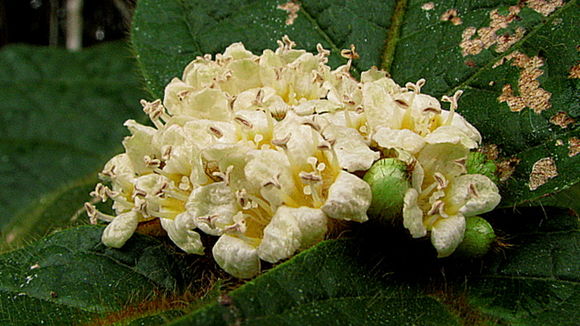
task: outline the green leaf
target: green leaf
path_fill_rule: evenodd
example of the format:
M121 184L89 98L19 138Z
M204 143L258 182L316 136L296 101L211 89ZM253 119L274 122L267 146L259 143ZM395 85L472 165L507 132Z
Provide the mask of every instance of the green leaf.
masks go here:
M578 138L577 123L572 123L563 128L549 121L560 112L577 121L580 115L580 100L577 95L578 80L569 78L571 68L576 65L580 57L576 47L580 42L575 23L580 19L577 1L570 1L546 17L533 5L544 1L471 1L451 4L447 1L433 1L433 10L423 7L428 1L333 1L301 1L297 17L290 26L286 24L287 12L276 7L286 1L235 0L215 2L192 0L173 0L165 1L143 0L138 3L132 31L132 41L149 89L157 97L162 97L164 87L172 77L180 77L186 64L199 55L222 52L230 43L242 41L253 53L277 47L276 41L286 34L302 48L315 52L317 42L332 50L329 64L334 67L344 63L338 52L354 43L361 56L355 63L355 74L374 65L387 69L399 84L424 78L428 81L424 91L435 96L449 95L458 89L466 90L460 102L460 112L483 133L484 143L497 145L503 157L515 156L521 160L514 174L502 187L504 206L526 203L569 188L580 181L579 156L570 156L569 141ZM504 86L511 85L514 96L520 96L527 86L519 87L518 80L525 68L513 66L513 59L493 67L503 56L511 53L520 53L530 59L537 57L544 62L538 69L541 75L534 75L541 88L550 93L548 109L536 114L530 107L514 113L506 103L498 101ZM517 12L505 28L493 29L501 44L522 30L522 35L505 51L493 43L477 53L464 54L461 46L463 33L470 28L481 29L493 25L490 15L496 8L501 15L508 15L511 5ZM534 163L543 158L553 158L559 175L530 190L529 180ZM451 9L456 9L459 20L442 20L442 16Z
M120 142L127 133L122 124L128 118L137 119L141 117L138 100L145 96L132 60L125 43L111 43L74 53L61 49L37 47L19 45L6 47L0 51L0 110L0 186L4 189L0 193L0 225L2 246L6 246L5 242L12 247L43 235L55 228L80 222L84 217L81 209L84 201L90 200L88 194L98 180L96 175L108 158L121 149Z
M176 259L164 245L155 239L140 235L134 235L121 250L104 247L100 240L103 228L96 226L82 226L57 233L40 241L29 247L0 255L0 323L14 325L49 325L76 324L103 317L126 306L155 298L153 290L162 291L176 291L183 276L175 267Z
M493 220L512 232L511 247L502 249L503 253L488 255L483 268L479 260L469 261L454 259L435 261L424 243L418 243L400 235L385 238L369 227L355 240L333 240L324 242L265 273L228 294L222 295L218 302L202 308L176 321L170 325L326 325L331 321L341 324L428 325L491 324L530 325L564 325L573 323L579 316L577 308L580 304L580 258L577 248L580 237L577 218L562 211L550 211L552 217L528 216L529 210L520 215L506 216L500 212ZM526 229L520 226L527 222Z

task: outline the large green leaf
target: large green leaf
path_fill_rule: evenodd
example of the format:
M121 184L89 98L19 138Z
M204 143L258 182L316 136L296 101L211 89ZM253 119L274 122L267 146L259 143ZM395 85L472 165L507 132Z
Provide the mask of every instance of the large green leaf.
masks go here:
M107 314L121 309L130 304L137 304L143 301L156 299L153 291L176 291L183 278L176 266L177 260L163 243L145 236L135 235L121 250L108 248L101 243L100 239L103 228L96 226L84 226L57 233L38 242L32 246L0 255L0 323L4 325L57 325L82 323L97 318L105 318Z
M338 56L339 49L355 44L361 57L355 64L355 74L374 65L387 69L400 84L424 78L428 81L424 91L437 96L453 93L457 89L465 90L460 105L461 113L483 133L485 143L498 145L501 156L521 159L513 175L503 186L503 206L509 206L529 202L559 191L563 191L580 181L580 156L570 156L569 143L578 137L577 123L568 124L565 129L549 121L560 112L577 121L580 115L580 101L577 94L578 79L569 78L572 67L576 65L580 57L576 47L580 42L576 26L580 12L575 0L559 6L557 1L467 1L451 4L447 1L432 1L430 10L427 1L334 1L301 1L297 17L292 24L286 25L287 12L277 8L284 0L235 0L215 2L192 0L171 0L167 1L143 0L138 3L133 26L132 41L149 88L156 97L162 97L164 85L173 77L179 77L186 64L198 55L221 52L231 43L242 41L248 49L258 53L267 48L276 48L276 41L286 34L302 48L315 52L317 42L332 50L330 64L335 67L345 61ZM518 112L512 112L507 104L498 100L505 85L511 85L515 96L524 96L529 84L518 86L518 79L526 69L514 65L514 58L495 66L503 56L511 53L531 59L537 57L544 62L537 68L539 87L549 93L549 108L538 113L527 107ZM507 17L511 5L514 14L504 28L496 27L491 34L499 36L496 43L464 55L461 45L463 33L473 27L481 33L487 27L500 26L490 18L493 10ZM559 175L529 186L534 163L544 158L552 158ZM505 50L497 47L499 43L505 42L518 33L522 34ZM442 15L455 8L459 19L442 20ZM548 16L550 6L556 6Z
M125 43L112 43L70 54L65 49L45 48L20 45L7 47L0 51L0 137L0 187L0 225L2 244L12 246L31 238L43 235L51 229L76 222L85 217L80 210L84 201L89 200L88 194L97 182L97 172L111 155L121 150L120 143L127 130L121 124L128 118L140 118L138 100L144 96L134 63Z

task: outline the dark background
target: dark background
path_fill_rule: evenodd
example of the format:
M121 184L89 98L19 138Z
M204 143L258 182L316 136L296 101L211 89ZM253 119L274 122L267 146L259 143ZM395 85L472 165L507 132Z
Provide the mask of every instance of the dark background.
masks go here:
M13 43L25 43L37 45L47 45L61 47L65 47L66 33L66 0L0 0L0 47ZM83 47L88 47L103 42L127 38L131 16L137 0L84 0L82 13L83 19Z

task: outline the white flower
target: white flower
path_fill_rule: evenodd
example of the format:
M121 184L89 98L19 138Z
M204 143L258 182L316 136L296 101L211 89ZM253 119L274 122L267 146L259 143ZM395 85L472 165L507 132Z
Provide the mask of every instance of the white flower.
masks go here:
M103 243L120 248L137 229L138 223L158 219L172 241L185 252L203 255L204 249L199 232L219 237L212 250L216 262L231 275L247 279L260 271L260 259L273 263L290 257L298 251L309 247L324 239L328 229L345 221L365 222L372 195L369 185L353 173L367 170L381 157L396 155L408 164L418 161L412 172L412 187L406 195L403 213L406 225L414 236L424 236L429 231L436 247L445 255L462 236L460 221L474 211L489 209L495 201L493 186L479 179L463 182L460 160L481 141L478 131L455 112L457 97L448 100L452 102L450 111L442 110L438 101L419 92L423 81L401 88L383 72L375 69L362 73L360 83L348 74L355 48L343 53L350 61L333 71L326 65L329 52L318 45L318 55L294 49L294 43L285 36L275 51L265 50L259 57L247 51L241 43L231 44L222 55L198 57L185 68L181 79L175 77L166 87L163 101L141 102L155 127L148 127L131 120L125 122L132 134L123 141L125 152L110 159L101 175L113 188L99 184L91 194L99 201L113 199L116 216L103 214L88 202L86 207L93 223L98 219L110 222L103 235ZM466 185L471 190L474 186L481 197L477 200L457 190ZM424 207L443 201L447 206L436 212ZM442 173L447 185L433 188Z
M367 170L381 154L369 148L371 142L368 133L359 133L365 126L364 115L357 111L363 94L357 82L347 72L349 64L333 71L326 65L329 52L318 46L319 54L293 49L294 43L285 37L276 51L267 50L260 56L253 55L240 43L233 44L221 55L199 57L187 66L181 79L175 78L167 85L163 101L140 102L156 128L146 127L130 119L126 124L132 135L123 142L126 152L112 159L101 173L114 189L99 184L92 194L99 200L113 199L117 216L106 215L87 204L93 223L98 219L110 222L103 237L104 243L119 247L130 237L140 222L158 218L171 240L186 253L204 254L199 232L220 237L212 250L219 265L232 275L244 278L254 276L260 270L260 259L273 262L288 258L297 251L313 245L323 239L333 219L365 222L371 195L368 184L350 172Z

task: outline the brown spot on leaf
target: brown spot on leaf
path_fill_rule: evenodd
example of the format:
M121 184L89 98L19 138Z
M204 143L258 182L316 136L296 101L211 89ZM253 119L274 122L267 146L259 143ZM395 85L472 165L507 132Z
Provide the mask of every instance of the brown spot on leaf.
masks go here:
M421 6L421 10L422 9L426 11L434 9L435 5L433 2L428 2L426 3Z
M549 15L558 8L564 5L564 1L562 0L529 0L527 1L526 2L526 6L541 14L545 16Z
M568 78L575 79L579 79L580 77L580 64L577 64L570 69Z
M569 144L569 151L568 155L569 157L573 157L577 155L580 151L580 139L576 137L571 137L568 142Z
M575 120L566 113L561 111L551 117L549 121L553 124L560 126L562 128L567 128L570 124L574 124Z
M543 61L538 55L531 58L524 54L518 51L514 51L505 57L504 60L512 60L512 65L523 69L520 74L518 81L519 96L514 94L511 84L507 84L503 86L502 93L498 98L499 103L506 102L512 112L518 112L527 107L534 110L535 113L539 113L551 107L550 99L552 94L540 87L540 82L537 80L544 72L539 68L543 66Z
M462 20L461 19L458 15L458 11L455 9L449 9L442 14L440 20L443 21L452 21L450 22L454 25L458 25L462 24Z
M497 164L497 174L500 181L501 182L503 182L509 179L515 170L516 166L518 165L521 160L521 159L514 157L510 158L502 161Z
M550 157L546 157L548 158L543 158L534 163L532 170L530 174L529 183L529 189L532 191L536 190L539 187L547 182L548 180L558 176L557 168L554 159Z
M478 29L474 27L469 27L465 29L462 35L462 40L460 44L463 56L478 54L483 50L495 45L495 51L501 53L506 51L523 37L526 31L524 28L517 26L513 34L507 33L500 35L497 34L498 31L508 28L513 21L522 20L518 15L522 8L527 7L545 16L547 16L563 4L562 0L545 1L541 0L530 0L528 1L522 1L517 5L509 7L507 15L501 15L497 9L492 10L489 15L491 20L489 26Z
M470 55L474 55L479 53L483 50L495 45L495 52L504 52L516 42L523 37L526 30L520 27L515 29L515 34L508 34L498 35L497 33L499 30L507 28L511 22L515 20L521 9L519 6L511 6L508 10L508 14L504 16L500 14L497 9L490 11L490 17L491 21L489 26L478 29L474 27L469 27L464 30L462 34L462 40L460 44L463 56Z
M472 68L477 67L477 64L472 60L467 60L463 63L465 63L466 66L467 64L467 66Z
M288 14L288 16L285 23L287 25L292 25L298 16L297 12L300 10L300 4L297 3L291 0L286 3L277 6L277 9L285 10Z
M499 150L497 145L495 144L487 144L482 146L479 150L481 153L485 155L488 160L497 160L499 156Z

